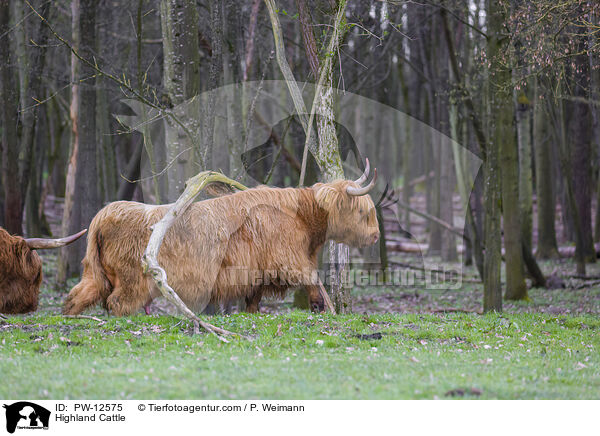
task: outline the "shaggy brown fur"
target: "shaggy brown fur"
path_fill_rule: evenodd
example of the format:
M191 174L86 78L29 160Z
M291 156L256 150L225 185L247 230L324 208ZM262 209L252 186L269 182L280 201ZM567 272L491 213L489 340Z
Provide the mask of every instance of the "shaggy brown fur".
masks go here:
M248 312L256 311L262 295L282 296L289 287L306 284L313 309L323 309L323 302L319 295L314 273L317 267L317 256L325 241L329 239L359 247L374 244L380 235L373 200L368 195L357 197L346 194L346 186L357 186L354 182L341 180L326 184L317 184L309 188L267 188L253 189L192 204L167 232L157 260L166 271L169 283L187 305L201 311L210 302L218 303L241 298L246 298ZM151 234L150 227L164 216L171 205L152 206L133 202L120 201L109 204L96 215L90 226L82 280L70 292L63 310L64 314L76 314L100 302L117 317L134 313L159 294L150 277L143 274L140 261Z
M24 239L18 236L12 236L5 230L0 227L0 313L14 314L35 311L38 305L39 290L42 279L42 263L38 254L29 248Z

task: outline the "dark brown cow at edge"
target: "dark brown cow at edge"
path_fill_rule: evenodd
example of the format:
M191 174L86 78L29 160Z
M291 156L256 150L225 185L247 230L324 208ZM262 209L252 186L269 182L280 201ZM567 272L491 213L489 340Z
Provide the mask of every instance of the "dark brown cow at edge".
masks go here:
M36 238L26 239L19 236L13 236L0 227L0 313L11 314L31 312L37 310L40 285L42 280L42 263L40 257L34 250L60 247L75 241L84 234L86 230L61 239L44 239Z

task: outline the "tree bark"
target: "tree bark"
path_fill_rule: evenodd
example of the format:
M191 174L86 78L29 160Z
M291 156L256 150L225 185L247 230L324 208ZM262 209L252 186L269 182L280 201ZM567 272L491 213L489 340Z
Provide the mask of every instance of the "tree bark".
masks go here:
M571 154L568 146L567 133L568 125L565 118L564 109L565 104L562 99L557 98L552 102L557 109L557 119L560 126L557 128L558 132L559 144L558 148L559 152L560 167L563 177L563 187L566 207L563 206L563 216L571 216L573 228L575 234L576 244L575 256L577 265L577 274L585 276L586 272L585 252L583 249L585 236L584 236L573 186L572 175L572 165Z
M0 107L0 113L2 129L2 175L4 191L4 226L8 233L22 235L23 200L21 186L19 178L19 146L17 130L17 117L18 109L17 88L15 83L16 71L14 67L16 60L9 43L10 23L10 0L0 0L0 33L8 38L0 43L0 99L2 103Z
M533 194L532 181L532 162L531 139L531 102L527 95L527 89L525 89L516 97L516 121L518 148L518 168L519 172L518 183L518 189L521 225L521 237L528 247L532 247L533 222L532 213L532 198Z
M490 70L490 104L493 142L492 147L499 147L501 176L503 221L505 254L506 282L505 299L527 299L527 291L524 273L521 240L522 236L521 229L519 201L519 176L517 146L515 142L513 126L514 114L512 96L512 78L504 57L507 47L507 40L504 36L503 24L506 19L502 6L489 1L489 25L488 54L491 63Z
M88 226L100 207L96 150L96 79L89 79L97 73L91 66L81 63L73 54L72 59L72 88L71 93L72 150L69 166L65 196L65 207L63 217L63 234L75 233ZM72 23L74 47L78 47L78 53L85 59L94 59L97 2L93 0L72 0ZM86 244L84 239L62 248L57 277L57 283L64 283L71 274L80 274L81 262L85 255Z
M570 117L568 117L569 129L568 138L573 142L571 147L573 172L573 189L578 209L583 239L581 249L587 262L595 262L596 257L593 242L593 237L591 219L591 197L592 175L591 170L592 152L591 148L592 136L592 121L590 108L587 101L590 78L589 62L586 55L578 55L573 58L574 68L572 72L572 83L573 95L576 100L568 103ZM582 52L587 46L586 38L578 36L579 41L577 51Z
M513 113L510 95L496 95L495 99L500 100L494 108L496 112L495 121L495 141L499 144L500 148L502 191L502 200L506 274L506 285L505 298L513 300L527 299L527 291L524 274L521 240L522 236L519 205L519 181L517 147L515 143L512 128ZM505 77L506 81L498 80L505 86L510 84L510 77ZM495 94L501 94L500 90Z
M503 97L495 89L490 91L488 98L490 114L500 115L492 118L492 131L489 142L485 150L484 171L484 196L485 200L484 245L485 249L484 270L484 311L502 311L502 297L500 277L501 255L500 208L501 195L499 154L501 146L500 142L507 127L501 123L505 121L499 116L510 114L510 97L505 89ZM488 40L488 57L490 61L490 74L495 75L500 68L499 62L503 16L500 5L492 0L487 0ZM494 80L506 85L507 79L501 77ZM512 124L513 120L509 119L508 123Z
M305 151L309 150L312 139L312 121L317 114L317 128L319 139L319 145L317 149L310 150L313 154L323 173L326 182L344 177L335 128L335 117L333 107L333 81L332 60L337 53L337 48L342 34L344 15L346 4L345 0L339 2L329 42L325 52L323 62L313 60L319 67L319 79L315 91L315 95L308 122L302 115L306 110L302 111L303 103L299 94L295 80L283 55L282 38L273 0L265 0L271 19L279 64L286 79L306 133ZM348 290L344 288L342 279L349 260L349 248L344 244L338 244L332 241L329 245L330 273L329 277L332 297L335 308L338 313L346 313L351 311L351 302ZM302 15L299 20L309 23L310 16ZM311 34L304 35L304 40L311 39ZM309 56L312 50L310 48L306 52ZM306 163L307 159L303 159L303 168ZM310 25L304 28L311 30ZM300 177L303 179L304 170Z
M79 78L80 82L78 104L79 104L78 115L79 139L75 177L74 202L74 209L69 224L69 234L76 233L84 228L88 228L92 219L100 208L101 202L99 196L97 161L96 120L96 80L89 78L95 76L95 71L87 65L82 65ZM97 2L93 0L80 0L80 17L79 21L80 47L79 53L86 59L93 59L96 45L96 14ZM85 240L80 240L68 246L69 260L69 267L74 271L80 272L81 266L81 260L85 257L86 244Z
M61 227L61 232L63 236L68 236L74 208L73 204L74 200L76 171L78 158L79 142L79 81L80 63L75 54L71 54L71 96L69 116L71 125L70 140L70 154L65 185L63 217ZM72 266L70 260L70 246L60 248L56 280L59 287L65 284L68 277L71 273ZM80 44L80 0L71 0L71 15L72 45L74 50L79 50Z
M547 120L544 107L545 103L543 91L536 79L534 106L534 140L536 180L538 237L537 246L537 256L542 259L558 258L558 250L555 227L555 205L554 180L552 164L553 149L548 131Z
M210 91L215 90L221 83L223 72L223 15L222 6L223 2L220 0L210 0L211 20L211 33L212 53L209 72L208 85ZM212 157L216 111L215 113L216 96L215 92L210 92L206 104L205 109L203 132L203 158L199 161L205 163L201 169L212 169L213 165L213 155Z
M198 14L195 2L191 0L161 0L160 10L163 41L163 56L164 60L163 75L163 82L167 91L169 103L173 106L178 106L200 93L198 22ZM177 115L185 129L185 135L182 126L167 118L166 134L166 153L167 161L176 163L168 173L168 198L161 198L161 200L173 201L181 194L186 177L185 172L186 156L194 156L200 168L205 168L206 149L202 147L200 135L202 129L199 120L200 102L196 99L186 107L185 113Z
M24 93L26 98L21 102L22 118L23 129L21 139L21 155L19 167L21 183L21 195L24 199L25 197L30 179L31 168L35 158L34 146L36 123L40 107L36 102L42 100L43 93L41 80L45 63L46 47L49 34L49 30L40 19L38 25L38 29L34 38L35 42L39 47L32 48L32 54L30 62L30 73L27 82L27 88ZM51 2L45 2L41 7L41 15L50 19L52 19L50 10Z

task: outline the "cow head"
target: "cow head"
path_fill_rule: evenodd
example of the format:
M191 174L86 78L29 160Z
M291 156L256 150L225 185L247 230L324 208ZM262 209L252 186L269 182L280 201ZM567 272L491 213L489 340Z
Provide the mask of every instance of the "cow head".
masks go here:
M328 217L327 238L356 247L364 247L376 243L380 235L375 205L368 192L375 186L378 172L375 168L373 180L366 186L361 185L367 180L369 173L369 163L367 158L365 172L357 181L339 180L329 183L319 183L314 185L315 198L319 206L327 211Z
M17 236L13 236L0 227L0 313L26 313L37 309L39 290L42 278L42 261L34 249L51 248L57 248L73 242L84 234L86 230L62 239L45 239L35 238L27 239Z

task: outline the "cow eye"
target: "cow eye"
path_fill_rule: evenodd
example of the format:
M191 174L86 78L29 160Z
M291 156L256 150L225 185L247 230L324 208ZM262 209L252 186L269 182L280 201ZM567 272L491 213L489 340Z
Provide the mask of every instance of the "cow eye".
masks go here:
M361 215L364 214L364 209L359 209L359 212Z

